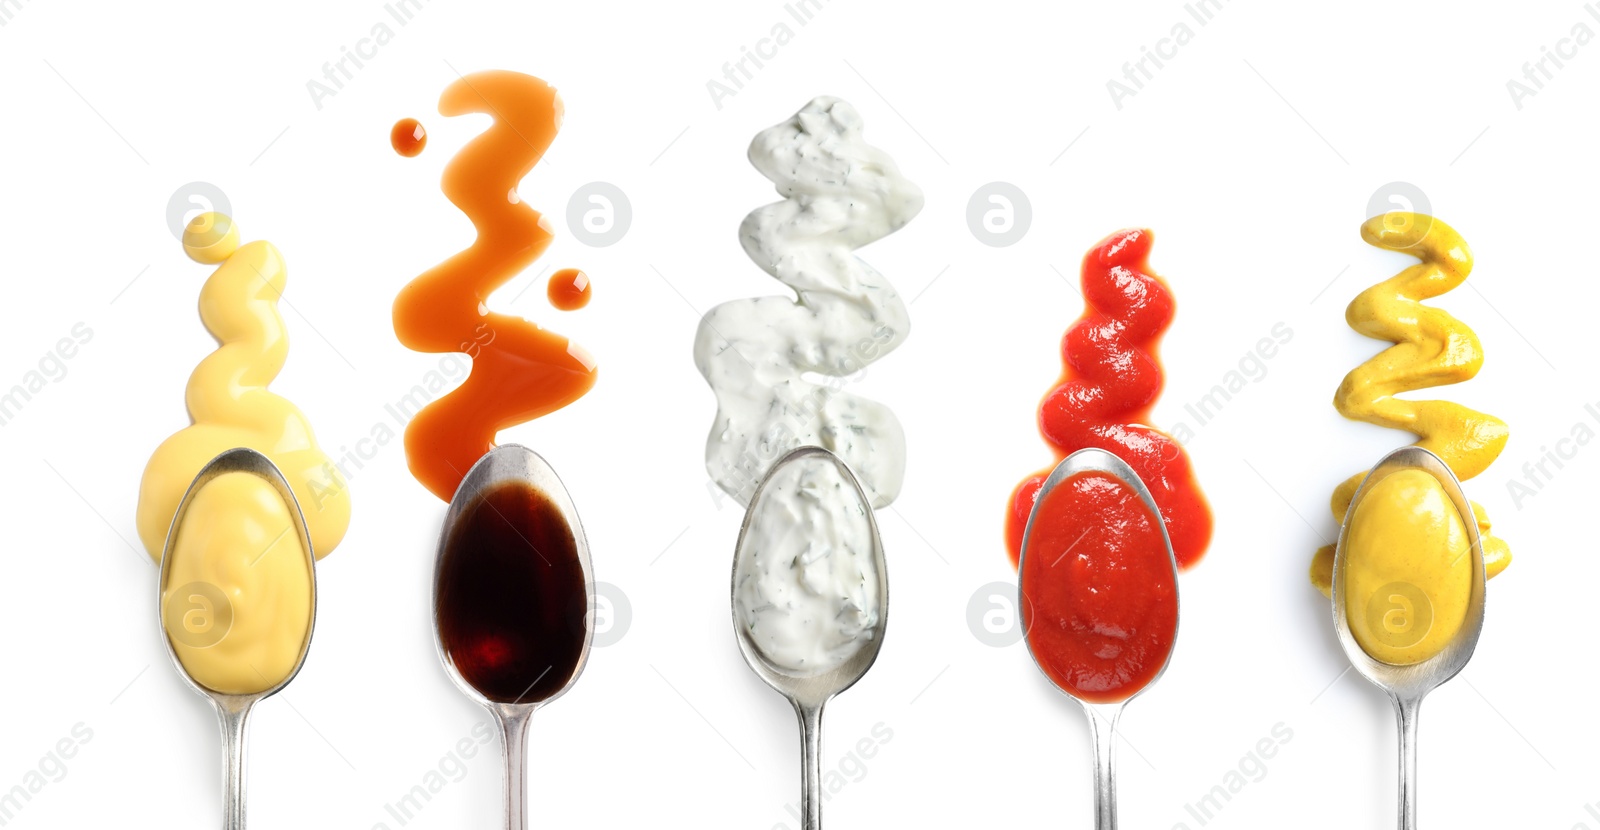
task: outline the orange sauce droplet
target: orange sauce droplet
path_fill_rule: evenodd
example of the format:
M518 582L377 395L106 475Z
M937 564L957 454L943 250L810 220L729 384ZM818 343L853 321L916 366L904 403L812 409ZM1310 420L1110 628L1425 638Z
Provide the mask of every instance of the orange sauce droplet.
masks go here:
M427 134L420 122L413 118L403 118L396 122L391 131L391 145L396 152L405 157L414 157L420 154L426 146Z
M576 269L561 269L553 274L548 282L547 295L550 302L557 309L569 311L583 308L589 303L592 293L589 279L583 271Z
M538 78L505 70L470 74L449 85L440 97L439 112L446 117L481 112L494 120L447 163L441 185L444 193L470 220L478 234L471 246L418 276L401 290L393 306L393 324L400 343L414 350L434 354L465 352L474 362L463 384L420 410L407 425L404 444L411 473L436 496L448 502L472 465L494 446L497 431L546 415L579 399L593 387L597 374L595 361L586 350L562 336L519 317L490 311L487 303L493 292L527 268L552 242L551 225L524 199L508 198L549 147L558 130L564 108L556 90Z

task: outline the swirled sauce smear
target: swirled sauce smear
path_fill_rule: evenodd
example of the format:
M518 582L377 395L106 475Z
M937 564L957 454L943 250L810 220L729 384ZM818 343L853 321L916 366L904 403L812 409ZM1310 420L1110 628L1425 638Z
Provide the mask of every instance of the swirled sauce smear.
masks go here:
M183 234L183 249L198 262L219 265L200 291L200 319L221 345L195 368L186 387L186 402L193 424L169 437L153 452L142 477L137 513L138 533L148 553L159 562L174 513L197 472L214 457L231 448L247 447L265 454L283 473L303 511L315 556L324 557L336 547L349 527L350 505L346 484L331 460L317 446L309 420L291 403L266 388L285 364L289 346L284 322L276 307L286 282L286 268L279 250L266 240L240 244L239 231L228 216L206 212L192 221Z
M1351 634L1364 651L1375 660L1394 665L1415 665L1440 654L1455 638L1466 620L1472 588L1470 541L1459 511L1438 480L1423 470L1408 469L1390 473L1374 483L1357 508L1347 531L1344 598Z
M423 408L409 423L404 436L408 463L415 478L442 500L449 501L470 467L492 448L498 431L556 411L587 394L596 380L596 362L581 346L520 317L488 311L488 296L530 265L549 245L554 235L545 218L522 200L516 187L549 148L565 112L557 91L538 78L509 71L488 71L465 76L448 86L440 97L439 112L446 117L478 112L493 117L490 127L467 144L446 166L441 187L448 199L468 216L478 234L472 245L414 279L399 293L393 308L394 329L400 342L413 350L431 353L466 352L474 361L468 378L459 387Z
M870 641L882 611L879 607L879 575L874 554L872 526L861 494L832 459L822 455L793 457L774 469L750 510L750 517L735 558L734 601L739 622L749 633L753 644L772 664L797 675L821 674L843 665Z
M746 506L770 464L789 450L807 445L824 447L847 461L876 507L884 507L899 494L904 476L905 453L903 428L887 406L841 390L851 377L904 342L909 324L906 306L885 278L853 254L856 249L900 229L920 211L924 197L887 154L865 142L861 117L848 103L819 96L786 121L758 133L748 151L750 162L773 183L784 200L755 210L742 223L739 236L747 255L770 275L795 291L797 298L770 296L724 303L705 314L695 338L694 361L716 395L718 411L707 442L706 464L713 481ZM821 385L804 378L810 372L827 378Z
M287 505L271 484L250 473L232 472L213 478L195 494L179 527L164 579L160 600L163 628L181 665L198 686L225 694L255 694L279 686L295 672L310 635L314 594L311 557L302 547Z
M1156 349L1174 314L1175 303L1163 279L1151 273L1146 262L1153 238L1149 230L1130 229L1116 232L1099 243L1084 257L1080 277L1086 309L1063 339L1064 374L1056 387L1040 402L1039 423L1042 434L1055 452L1057 462L1081 448L1100 448L1125 460L1145 483L1161 513L1180 569L1194 565L1205 552L1212 534L1212 518L1183 447L1170 436L1145 424L1165 382ZM1017 564L1027 523L1049 468L1026 478L1013 492L1006 523L1006 539L1013 564Z
M1349 372L1337 391L1333 405L1345 417L1420 435L1416 444L1437 454L1462 482L1483 473L1501 452L1509 436L1506 424L1499 419L1449 401L1412 401L1396 397L1401 393L1464 381L1476 376L1482 365L1483 351L1475 332L1446 312L1420 302L1455 289L1470 275L1473 257L1459 234L1444 222L1424 214L1393 212L1371 218L1361 226L1362 238L1372 245L1417 256L1421 262L1360 293L1345 311L1348 324L1359 333L1395 344ZM1490 534L1490 522L1483 508L1473 503L1487 575L1493 577L1505 569L1511 557L1507 543ZM1317 588L1330 597L1334 547L1328 545L1315 553L1310 578ZM1334 492L1331 507L1336 520L1342 522L1365 475L1365 470L1344 481Z

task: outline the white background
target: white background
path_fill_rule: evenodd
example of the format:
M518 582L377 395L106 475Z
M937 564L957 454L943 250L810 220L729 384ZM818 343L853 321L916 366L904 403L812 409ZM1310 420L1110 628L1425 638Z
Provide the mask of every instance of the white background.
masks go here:
M16 383L79 321L94 337L0 433L8 541L0 587L5 663L0 699L0 790L16 785L80 721L94 736L7 827L214 826L219 809L217 732L207 703L182 685L163 650L154 615L155 567L132 545L138 477L151 450L185 421L183 383L212 345L194 310L207 268L187 260L165 224L168 197L191 180L220 186L246 239L271 239L288 259L291 359L273 388L307 411L326 450L353 447L440 358L402 349L390 330L390 301L404 282L469 243L471 227L437 190L441 166L487 119L438 117L437 94L461 72L504 67L545 77L564 93L567 124L521 193L561 231L548 254L493 302L571 336L600 359L599 385L570 408L501 436L537 448L561 471L586 522L598 575L631 601L631 628L594 657L576 689L534 719L531 791L539 826L795 827L798 742L791 711L741 663L729 625L728 572L741 510L707 489L701 452L715 406L690 357L697 315L720 301L777 291L736 245L738 221L774 193L743 157L750 138L820 93L845 97L928 199L916 221L863 253L912 303L913 333L855 389L895 408L909 436L905 493L881 514L895 601L878 665L828 710L830 767L881 722L893 736L826 807L830 826L1088 826L1091 760L1081 713L1044 683L1022 646L985 646L968 628L967 605L985 584L1012 579L1000 528L1009 489L1051 459L1034 426L1034 407L1058 375L1057 341L1081 310L1075 269L1088 246L1124 225L1155 229L1153 261L1180 301L1162 352L1170 375L1155 421L1170 428L1279 321L1294 339L1188 446L1217 520L1209 557L1182 578L1183 628L1171 670L1124 718L1122 813L1127 827L1202 827L1187 810L1281 722L1294 736L1206 827L1382 827L1393 821L1395 741L1387 700L1344 668L1325 602L1304 579L1310 553L1336 530L1326 503L1335 484L1409 437L1340 419L1329 403L1343 373L1382 347L1343 324L1348 299L1409 261L1365 246L1356 231L1381 185L1410 181L1471 244L1478 264L1468 284L1437 301L1479 333L1488 357L1477 380L1431 393L1500 415L1512 429L1503 458L1470 486L1517 559L1492 585L1486 631L1471 667L1431 698L1422 718L1422 816L1431 827L1597 828L1592 596L1600 573L1589 534L1600 452L1583 446L1536 496L1514 503L1506 484L1579 423L1600 431L1583 404L1594 401L1593 107L1600 46L1586 45L1518 110L1505 84L1590 14L1575 0L1475 15L1452 3L1227 4L1202 28L1176 2L949 6L831 0L803 27L776 3L429 3L402 28L377 3L169 4L28 1L0 29L0 261L8 294L0 309L0 388ZM398 828L387 811L486 717L445 679L432 646L427 592L442 505L410 478L397 440L351 476L355 519L342 546L319 565L320 615L305 671L255 713L249 786L254 827ZM495 827L501 784L492 744L406 826ZM565 223L568 196L594 179L623 188L635 214L625 239L603 250L578 244ZM1020 186L1032 202L1032 229L1011 248L981 245L965 222L968 197L995 179ZM1183 20L1195 36L1119 111L1105 84ZM705 84L783 20L795 37L719 110ZM382 20L396 35L319 110L305 85ZM587 310L557 313L543 301L544 267L583 267L596 285ZM402 115L423 119L432 141L419 159L389 151L388 127Z

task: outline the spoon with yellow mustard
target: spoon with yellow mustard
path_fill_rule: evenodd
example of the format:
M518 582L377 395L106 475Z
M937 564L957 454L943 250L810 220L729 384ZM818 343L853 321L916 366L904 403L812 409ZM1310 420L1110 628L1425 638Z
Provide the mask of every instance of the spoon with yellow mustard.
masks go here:
M159 580L158 608L165 641L176 668L194 690L211 699L221 723L224 748L224 830L242 830L245 826L245 751L247 720L254 704L286 687L302 666L311 640L316 600L314 560L307 526L291 488L277 467L265 456L252 449L236 448L219 454L199 471L179 504L165 542Z
M1459 673L1472 657L1484 622L1486 575L1478 525L1461 485L1449 467L1433 452L1414 446L1391 451L1367 474L1348 509L1336 548L1333 569L1333 617L1338 640L1357 672L1389 694L1397 715L1400 753L1399 828L1412 830L1416 827L1418 713L1424 696Z

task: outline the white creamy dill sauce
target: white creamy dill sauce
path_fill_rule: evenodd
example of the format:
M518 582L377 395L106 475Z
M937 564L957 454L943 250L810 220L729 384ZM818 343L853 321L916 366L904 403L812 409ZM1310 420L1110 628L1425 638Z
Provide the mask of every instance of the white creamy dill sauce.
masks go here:
M864 375L867 366L903 343L910 327L906 306L888 280L854 255L854 250L904 227L923 207L922 191L902 176L891 157L863 140L861 118L849 104L832 97L817 97L791 118L756 135L748 157L785 199L749 213L740 229L740 242L755 264L796 292L796 297L772 296L723 303L704 315L693 347L696 365L714 391L719 409L707 442L706 464L713 481L746 506L768 467L789 450L808 445L827 448L851 466L875 507L885 506L898 495L904 479L905 441L902 427L888 407L844 390Z
M881 577L873 551L874 538L868 504L837 462L823 454L792 457L774 469L749 511L748 522L735 557L733 601L737 623L744 628L754 646L769 663L794 675L822 674L844 664L869 642L882 612L879 603Z

